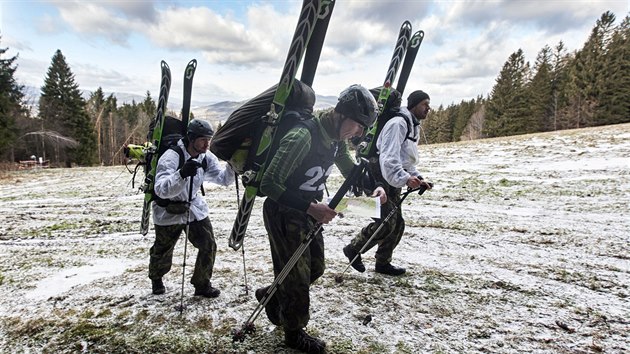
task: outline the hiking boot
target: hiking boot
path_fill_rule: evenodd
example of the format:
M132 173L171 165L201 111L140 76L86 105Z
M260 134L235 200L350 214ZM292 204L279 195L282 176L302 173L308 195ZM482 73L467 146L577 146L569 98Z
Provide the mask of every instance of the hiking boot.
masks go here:
M352 245L347 245L347 246L343 248L343 252L346 257L347 257L349 261L352 261L355 257L356 256L357 257L355 261L351 263L352 267L359 272L363 273L366 269L362 261L361 256L354 248Z
M265 311L269 320L273 324L277 326L282 326L282 321L280 320L279 311L277 307L277 301L272 297L267 303L265 307ZM268 290L269 286L260 288L255 291L255 296L258 302L260 303L262 299Z
M152 293L155 295L160 295L165 293L165 287L161 278L157 279L152 279Z
M320 354L326 352L326 343L319 339L311 336L306 333L302 328L298 330L285 330L285 344L289 347L306 353L313 354Z
M389 263L384 264L376 263L375 267L375 271L378 273L395 276L398 276L403 274L406 272L405 268L399 267L394 266Z
M194 297L195 296L202 296L208 298L215 298L219 296L221 291L217 289L212 287L211 284L206 285L208 286L202 287L195 287Z

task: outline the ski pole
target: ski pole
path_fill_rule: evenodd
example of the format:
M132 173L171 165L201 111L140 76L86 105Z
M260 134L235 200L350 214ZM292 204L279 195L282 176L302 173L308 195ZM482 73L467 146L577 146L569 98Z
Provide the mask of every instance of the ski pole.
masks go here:
M242 249L243 269L244 273L244 277L245 295L248 296L248 289L247 276L245 258L245 256L244 241L241 245ZM238 174L234 171L235 177L235 181L237 197L237 206L239 205L240 201L240 193L238 179Z
M184 240L184 249L183 264L182 277L180 299L180 307L179 305L180 316L183 312L184 308L183 303L183 299L185 279L186 256L187 252L187 239L189 234L190 218L190 213L192 196L194 176L191 176L190 179L189 189L188 204L188 208L187 212L185 233Z
M277 290L278 286L283 282L310 244L315 236L322 228L323 223L317 223L306 236L269 287L264 295L260 300L258 304L243 326L241 330L237 330L233 331L233 341L240 341L244 340L244 335L255 332L254 322L271 299ZM344 182L328 205L331 209L335 209L345 194L357 178L362 174L366 164L366 159L361 159L360 163L353 168L348 177Z
M342 277L349 268L356 260L366 249L371 242L384 226L400 207L407 196L413 192L418 191L418 194L421 195L426 191L427 187L423 185L417 188L409 188L406 192L402 194L402 197L400 201L388 215L383 219L382 218L378 227L372 234L368 240L354 257L345 268L342 273L335 278L336 282L340 283L343 279ZM432 188L433 184L428 183Z

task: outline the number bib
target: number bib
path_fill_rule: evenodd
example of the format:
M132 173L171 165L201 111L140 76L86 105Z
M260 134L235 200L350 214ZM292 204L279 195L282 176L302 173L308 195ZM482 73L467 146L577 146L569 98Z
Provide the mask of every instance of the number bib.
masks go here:
M313 131L318 129L308 129L311 133L311 147L301 164L287 179L287 189L293 191L298 191L302 194L311 194L318 199L323 195L324 185L328 177L332 173L334 160L338 149L338 143L336 142L329 147L324 146L319 136L320 135Z

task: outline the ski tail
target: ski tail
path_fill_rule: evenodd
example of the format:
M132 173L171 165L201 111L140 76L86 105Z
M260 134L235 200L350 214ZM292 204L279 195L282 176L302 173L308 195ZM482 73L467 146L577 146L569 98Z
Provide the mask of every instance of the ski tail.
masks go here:
M399 78L397 84L396 89L401 95L403 94L418 52L423 40L424 36L424 32L421 30L419 30L411 37L401 70Z
M286 101L289 96L296 75L315 27L319 15L324 7L332 3L328 0L304 0L299 18L283 69L282 74L271 105L270 110L265 119L266 126L252 144L252 149L248 155L251 163L246 164L252 168L243 174L243 180L246 185L245 191L230 235L229 246L235 250L241 248L255 199L258 193L258 189L266 164L269 150L274 138L275 129L282 115Z
M153 189L157 163L157 151L158 151L164 123L164 119L167 106L171 82L171 75L170 68L165 61L161 61L161 82L156 115L154 119L150 124L147 138L149 142L148 146L145 152L145 164L144 168L145 174L145 180L141 188L145 195L143 204L143 208L141 220L141 234L145 235L148 233Z
M191 100L193 79L197 65L196 59L192 59L187 65L184 74L183 96L182 115L181 117L184 129L188 126L190 116L191 106ZM185 131L181 133L185 136Z
M392 87L400 65L404 58L410 40L412 27L410 21L404 21L400 28L399 33L394 50L383 85L378 92L377 101L379 109L379 117L383 114L385 110L392 91ZM357 153L359 157L367 158L374 157L376 150L376 141L377 135L382 127L381 125L379 129L379 118L378 119L368 131L362 141L357 148Z
M323 0L320 5L318 16L314 31L308 43L305 55L300 81L307 85L312 87L315 75L329 24L335 4L335 0Z

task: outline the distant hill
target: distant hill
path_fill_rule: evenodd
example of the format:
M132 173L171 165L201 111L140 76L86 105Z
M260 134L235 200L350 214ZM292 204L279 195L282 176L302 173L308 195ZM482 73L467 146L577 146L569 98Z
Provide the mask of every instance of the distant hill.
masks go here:
M237 102L235 101L226 101L205 105L193 107L191 109L195 117L210 121L216 124L217 123L226 120L232 112L245 103L247 100ZM337 101L337 97L333 96L324 96L316 95L316 103L314 109L317 110L333 107Z
M192 102L191 111L195 117L210 121L216 124L227 119L231 113L247 101L223 101L215 103L199 102ZM118 106L126 103L131 104L132 102L139 103L143 101L146 96L121 92L104 92L105 98L112 94L116 97ZM40 92L40 88L30 87L25 87L25 91L27 103L32 106L32 114L36 115L38 111L38 104ZM315 110L318 110L332 107L337 103L337 96L326 96L316 95L316 101ZM169 111L178 112L181 110L181 103L174 102L169 104ZM93 91L83 90L81 95L87 100Z

